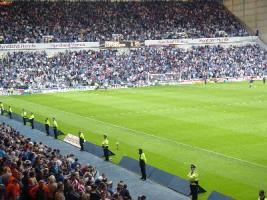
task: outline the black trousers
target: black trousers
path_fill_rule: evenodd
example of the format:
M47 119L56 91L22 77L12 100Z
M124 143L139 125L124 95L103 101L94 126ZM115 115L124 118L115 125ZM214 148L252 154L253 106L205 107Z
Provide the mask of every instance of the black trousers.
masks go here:
M198 198L198 185L192 184L190 184L191 196L192 194L192 200L197 200Z
M84 139L81 139L80 137L80 147L81 149L79 150L84 151Z
M23 124L26 125L26 122L27 118L25 117L23 117Z
M8 112L10 119L12 119L12 112Z
M108 147L103 147L104 157L105 157L105 161L109 161L109 152Z
M45 124L45 128L47 136L49 136L49 125L47 124Z
M34 119L29 119L29 121L31 124L32 129L34 129Z
M146 180L146 164L144 163L140 163L140 166L142 177L140 178Z
M57 139L58 137L58 132L57 127L54 127L54 138Z

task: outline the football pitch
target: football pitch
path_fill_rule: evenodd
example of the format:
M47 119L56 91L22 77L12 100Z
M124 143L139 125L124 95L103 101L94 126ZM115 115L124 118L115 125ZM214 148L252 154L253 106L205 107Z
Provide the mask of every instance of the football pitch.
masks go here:
M159 86L139 88L77 92L1 97L5 105L11 105L14 111L18 113L24 108L29 112L33 111L37 121L43 122L46 117L56 117L61 130L67 133L77 134L80 129L85 133L86 140L100 145L104 134L109 136L110 148L116 155L111 162L118 162L124 154L138 160L138 148L143 148L149 164L185 178L188 172L190 164L194 163L198 168L200 183L208 192L199 196L201 200L205 200L210 192L214 190L221 192L240 200L247 200L256 199L259 189L267 189L267 85L263 85L260 81L254 83L253 88L249 88L247 82L239 83L230 83L199 85ZM119 150L116 149L116 142L119 142Z

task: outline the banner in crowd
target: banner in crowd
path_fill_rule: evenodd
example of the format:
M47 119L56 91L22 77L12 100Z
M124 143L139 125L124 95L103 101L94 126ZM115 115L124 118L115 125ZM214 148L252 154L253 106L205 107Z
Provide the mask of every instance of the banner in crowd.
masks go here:
M108 48L136 48L141 46L142 45L144 44L138 41L105 41L103 45L103 47Z
M73 42L71 43L23 43L5 44L0 44L0 51L17 50L38 50L57 49L78 49L95 48L99 48L100 44L99 42Z
M0 96L20 95L28 94L43 93L56 93L65 92L80 91L95 90L96 88L96 86L78 86L80 87L72 88L64 88L46 89L0 89Z
M188 46L197 45L203 45L222 44L235 44L239 43L240 44L244 44L249 43L256 42L258 38L257 36L248 36L246 37L230 37L210 38L206 38L186 39L175 39L155 40L146 40L145 43L146 46L160 46L179 45L190 45Z

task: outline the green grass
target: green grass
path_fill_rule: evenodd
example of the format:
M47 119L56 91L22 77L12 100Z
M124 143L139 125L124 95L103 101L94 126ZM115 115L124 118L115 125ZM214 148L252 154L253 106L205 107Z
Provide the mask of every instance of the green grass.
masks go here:
M137 148L143 148L146 153L148 163L174 174L185 177L188 172L190 163L196 164L200 175L200 184L209 192L200 196L202 200L206 199L209 193L214 190L219 191L240 200L249 200L257 198L258 189L267 189L267 125L266 121L267 107L267 87L260 82L256 82L253 88L248 88L248 83L232 83L201 85L156 87L95 91L29 95L20 96L0 97L4 103L12 106L14 110L20 113L22 108L36 113L36 119L43 122L45 117L56 117L60 128L66 133L76 134L80 130L84 130L87 140L100 144L104 133L110 137L111 149L117 154L113 162L118 162L122 156L126 155L138 159ZM121 149L115 150L115 144L118 140Z

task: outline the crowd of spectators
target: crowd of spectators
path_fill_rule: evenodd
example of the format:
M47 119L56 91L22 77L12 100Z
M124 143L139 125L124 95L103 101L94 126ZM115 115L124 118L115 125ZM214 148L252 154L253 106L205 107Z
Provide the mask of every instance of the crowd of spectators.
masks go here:
M200 46L189 49L185 49L168 47L147 47L135 49L122 53L112 50L92 51L94 50L69 51L58 53L52 56L48 56L46 52L41 51L31 52L15 52L6 54L0 62L0 88L27 89L38 89L67 88L96 85L103 86L129 86L144 85L148 84L148 78L149 74L168 74L166 73L180 74L181 80L186 80L210 78L242 78L246 76L261 76L266 75L267 69L267 60L266 51L262 49L257 45L247 45L245 46L232 46L228 47L216 46Z
M78 159L73 156L75 155L61 155L59 150L53 149L42 144L31 141L31 139L25 137L8 125L4 124L0 124L0 200L131 200L132 198L126 184L121 180L114 189L113 184L104 174L99 174L96 168L89 164L81 165ZM146 196L140 196L138 200L145 200Z
M52 42L66 42L97 41L110 40L114 39L114 34L125 40L138 40L142 41L148 39L174 39L187 37L191 38L233 36L245 36L249 34L245 29L231 13L221 5L212 1L202 0L185 2L181 1L129 2L108 2L104 1L88 2L84 2L40 1L29 1L25 2L15 1L9 5L3 6L0 5L0 42L5 43L39 43L48 40Z

